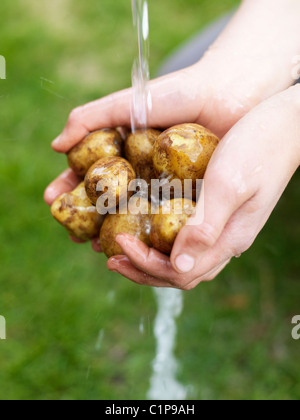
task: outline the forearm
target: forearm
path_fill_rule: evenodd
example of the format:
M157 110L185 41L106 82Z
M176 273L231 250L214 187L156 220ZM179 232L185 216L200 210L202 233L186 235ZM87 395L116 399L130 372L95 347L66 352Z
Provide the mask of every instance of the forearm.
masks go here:
M300 0L245 0L225 30L198 64L200 73L213 74L213 79L219 79L218 89L220 97L230 94L237 99L237 107L239 103L247 111L263 100L291 86L295 81L295 60L300 53Z

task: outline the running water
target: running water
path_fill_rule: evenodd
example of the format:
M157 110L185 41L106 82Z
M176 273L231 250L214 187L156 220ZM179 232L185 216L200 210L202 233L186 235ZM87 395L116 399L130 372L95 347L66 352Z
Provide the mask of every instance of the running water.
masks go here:
M158 311L155 323L154 331L157 342L156 356L153 362L153 372L148 393L148 399L153 400L184 400L187 396L187 388L185 387L176 380L176 375L178 368L178 363L174 355L174 351L176 335L176 318L181 314L183 307L183 296L181 291L169 288L163 289L155 289L155 292L158 304Z
M131 125L133 133L138 128L147 128L148 113L151 112L152 104L151 94L148 85L150 77L149 64L150 49L149 38L149 24L148 5L147 0L132 0L133 24L137 31L138 41L138 57L135 59L132 70L132 83L133 91L131 109Z
M183 307L183 296L181 291L174 289L167 288L165 289L154 289L158 306L158 311L156 319L154 332L157 343L156 356L153 362L153 373L151 379L150 388L148 392L148 398L156 400L181 400L186 398L187 392L186 388L176 380L176 375L178 367L177 361L174 355L174 351L176 335L176 318L181 314ZM132 84L133 90L131 110L131 123L133 132L138 128L148 128L148 116L152 109L152 99L148 84L150 78L149 65L150 48L149 45L149 25L148 4L147 0L132 0L133 22L134 26L137 30L138 38L138 57L134 62L132 73ZM140 325L140 332L143 333L143 326Z

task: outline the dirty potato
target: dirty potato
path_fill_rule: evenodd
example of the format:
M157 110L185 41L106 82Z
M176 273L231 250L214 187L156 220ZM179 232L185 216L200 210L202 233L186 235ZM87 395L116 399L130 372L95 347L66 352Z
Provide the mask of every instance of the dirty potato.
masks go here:
M169 201L165 201L160 207L157 213L152 218L150 237L153 247L163 253L170 255L176 238L180 230L186 223L188 219L193 213L196 203L190 200L184 199L174 199Z
M84 177L90 167L98 160L102 158L108 157L121 156L122 152L122 142L120 134L115 129L103 129L89 134L85 139L73 148L71 150L68 154L68 162L70 166L79 177Z
M170 128L162 133L155 142L153 154L153 163L156 175L158 178L180 179L183 183L185 179L191 179L193 182L193 190L196 190L196 181L204 178L205 173L209 162L219 142L219 138L207 129L197 124L182 124Z
M105 208L109 211L117 207L120 202L124 202L131 194L128 190L129 183L136 178L134 170L128 161L120 157L108 157L99 160L89 169L85 177L85 187L88 196L93 205L97 205L98 200L103 194L103 206L105 203Z
M156 140L161 133L161 131L150 129L141 130L136 131L135 133L131 133L127 138L125 142L125 155L126 159L130 162L134 169L138 177L146 181L150 186L151 180L156 178L155 173L153 166L153 150L154 144Z
M124 253L115 240L118 234L127 233L134 236L144 243L148 246L151 246L150 235L151 224L150 205L146 199L142 198L141 197L139 206L140 208L140 212L136 214L128 212L125 214L111 214L107 215L100 232L100 242L102 250L108 258L117 255L121 255Z
M84 183L82 183L72 192L63 194L52 204L51 211L54 218L63 226L64 226L70 235L81 240L86 241L98 236L104 217L99 215L95 207L91 203L86 194Z

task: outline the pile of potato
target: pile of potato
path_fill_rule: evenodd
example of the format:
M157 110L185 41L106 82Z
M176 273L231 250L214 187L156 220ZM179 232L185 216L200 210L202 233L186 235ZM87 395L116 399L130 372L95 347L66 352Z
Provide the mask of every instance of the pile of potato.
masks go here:
M136 237L149 246L153 247L166 254L170 254L178 232L184 226L196 202L175 196L172 200L161 200L156 214L151 215L151 187L149 195L138 199L141 210L138 214L120 211L126 206L133 192L128 191L128 186L132 180L139 179L145 180L150 187L152 179L166 179L170 181L178 178L184 186L184 180L191 179L194 193L197 180L203 178L210 159L219 142L218 138L208 130L198 124L182 124L171 128L163 132L154 129L140 130L122 137L119 131L114 129L103 129L90 134L67 154L69 166L83 181L73 192L63 194L53 203L51 210L53 217L66 228L70 235L84 241L90 240L100 235L100 244L107 257L124 254L114 239L121 233L128 233ZM115 210L116 214L101 215L96 209L101 198L105 201L107 210ZM109 191L113 191L113 196L108 198ZM183 208L182 215L177 210ZM99 189L99 183L105 187ZM120 174L124 179L120 180Z

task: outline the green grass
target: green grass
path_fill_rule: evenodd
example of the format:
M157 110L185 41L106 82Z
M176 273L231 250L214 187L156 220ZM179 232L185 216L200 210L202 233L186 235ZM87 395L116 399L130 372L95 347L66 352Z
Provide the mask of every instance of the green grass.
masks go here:
M80 104L129 86L132 61L136 51L135 37L131 24L130 0L91 0L87 2L72 0L14 0L1 0L1 36L0 53L7 59L7 80L0 80L0 181L2 196L0 207L1 260L0 279L0 314L6 316L8 340L0 342L0 399L144 399L147 392L155 348L152 330L156 307L151 289L139 287L120 277L107 271L105 258L91 252L89 245L77 246L69 242L64 231L53 221L42 199L44 187L66 166L66 158L53 154L49 143L61 130L71 109ZM291 339L291 317L300 312L299 253L299 172L289 187L274 214L252 249L239 260L234 261L216 281L199 287L185 296L185 310L178 323L178 344L176 352L182 366L179 375L183 383L191 386L190 397L200 399L300 399L299 343ZM209 22L236 4L235 0L151 0L151 67L153 75L166 55L174 48ZM140 320L145 320L145 333L139 334Z

